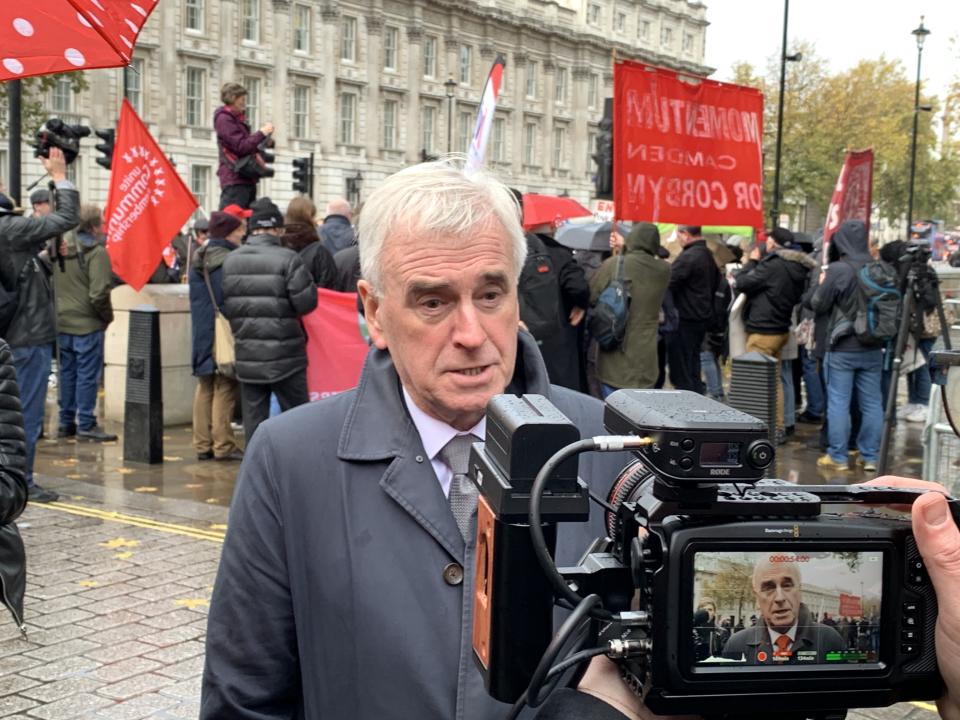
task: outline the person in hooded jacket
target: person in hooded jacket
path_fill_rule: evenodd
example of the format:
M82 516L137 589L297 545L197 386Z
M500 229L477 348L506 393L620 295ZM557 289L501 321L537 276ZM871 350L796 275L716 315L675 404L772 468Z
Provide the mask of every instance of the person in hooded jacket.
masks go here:
M319 234L324 245L333 255L351 246L356 244L356 235L352 223L352 210L349 202L343 198L335 198L328 203L323 223L319 228Z
M747 333L746 352L760 352L779 361L783 350L789 341L794 309L801 300L807 284L810 271L816 266L814 260L804 253L792 248L794 241L793 233L789 229L777 227L767 236L765 256L761 259L759 246L754 248L747 263L736 277L736 288L750 299L745 310L745 325ZM784 402L782 383L777 383L777 417L782 419ZM793 424L793 418L787 418L785 424L790 428Z
M856 443L863 469L870 472L876 469L883 424L881 398L882 348L863 344L854 333L852 319L846 309L852 304L857 287L857 272L873 259L869 252L866 226L862 221L850 220L842 223L834 235L829 246L830 263L810 301L810 307L819 314L830 313L826 344L825 370L827 398L828 452L818 460L818 467L833 470L847 470L848 443L850 432L851 400L855 390L862 421Z
M5 341L0 338L0 601L7 606L20 630L25 631L23 620L23 604L26 580L26 562L24 546L15 522L26 506L28 495L28 489L25 477L25 434L12 351Z
M323 288L337 290L339 285L337 267L331 254L319 239L317 234L316 227L305 223L289 223L285 225L282 242L283 246L291 249L298 253L305 266L312 277L317 288Z
M53 276L56 293L60 379L59 388L59 438L76 436L80 440L100 442L117 440L117 435L107 432L98 424L96 415L97 395L104 357L104 332L113 319L111 298L112 274L110 258L102 243L103 231L102 209L93 205L83 205L80 211L80 222L75 233L68 234L62 243L61 252L64 257L64 272L55 271Z
M221 88L221 98L223 105L214 112L214 124L219 152L218 176L221 186L221 194L219 209L224 209L227 205L236 204L245 209L249 208L256 197L257 180L244 178L237 174L224 151L229 153L238 159L256 152L259 145L273 133L275 127L268 121L256 132L252 132L245 115L248 90L238 83L228 82Z
M220 372L213 356L215 336L215 311L223 311L223 265L229 254L241 243L246 232L245 216L251 213L238 208L232 213L217 211L212 213L208 223L210 238L204 245L195 251L189 279L192 339L192 369L197 381L193 406L193 443L199 460L237 461L243 457L235 438L231 424L238 397L238 382Z
M638 223L633 226L624 243L624 277L629 284L631 298L624 341L621 347L610 351L599 351L598 374L603 386L604 397L620 388L652 388L658 377L657 344L660 310L671 275L670 265L659 257L660 237L656 226L649 223ZM591 305L595 303L617 271L617 256L606 259L591 280Z

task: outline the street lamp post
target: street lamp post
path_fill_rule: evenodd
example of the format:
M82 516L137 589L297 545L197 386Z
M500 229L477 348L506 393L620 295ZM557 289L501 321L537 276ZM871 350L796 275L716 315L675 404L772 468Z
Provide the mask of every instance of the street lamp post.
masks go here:
M787 55L789 4L789 0L784 0L783 39L782 37L781 60L778 106L777 134L775 156L775 165L774 186L771 210L771 227L779 226L780 181L781 169L782 134L784 103L786 63L802 60L802 53Z
M447 153L452 153L452 134L453 104L457 82L451 75L444 84L445 93L448 103L447 109L448 121L447 144Z
M917 142L919 113L922 109L919 102L922 51L925 39L931 32L923 25L923 16L921 16L920 25L910 33L915 36L918 51L917 72L915 87L915 96L913 112L913 122L911 148L911 157L907 214L906 218L907 228L906 236L909 240L913 213Z

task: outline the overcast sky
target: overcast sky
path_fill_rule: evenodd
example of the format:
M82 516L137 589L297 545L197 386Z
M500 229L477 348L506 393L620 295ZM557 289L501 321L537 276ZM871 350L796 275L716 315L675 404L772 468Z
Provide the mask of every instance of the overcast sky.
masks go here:
M790 40L806 40L814 43L818 53L829 61L831 70L840 71L852 67L861 59L877 58L882 54L902 61L910 78L915 78L917 50L911 31L919 25L920 16L924 15L924 24L931 32L925 41L921 71L925 92L933 90L941 97L951 79L960 75L960 3L953 0L797 0L790 3L788 30ZM730 80L730 68L736 61L747 60L764 75L769 57L779 58L782 40L783 0L703 0L707 7L706 64L717 69L713 77L720 80Z

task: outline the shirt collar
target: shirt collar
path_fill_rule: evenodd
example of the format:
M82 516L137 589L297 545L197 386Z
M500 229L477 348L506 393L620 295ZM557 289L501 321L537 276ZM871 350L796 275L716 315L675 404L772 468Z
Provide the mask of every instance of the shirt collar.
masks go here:
M486 416L482 417L480 421L467 432L461 432L444 422L429 415L419 408L405 388L402 388L403 397L408 411L420 436L421 441L429 459L433 461L450 440L460 434L472 434L480 440L485 439Z

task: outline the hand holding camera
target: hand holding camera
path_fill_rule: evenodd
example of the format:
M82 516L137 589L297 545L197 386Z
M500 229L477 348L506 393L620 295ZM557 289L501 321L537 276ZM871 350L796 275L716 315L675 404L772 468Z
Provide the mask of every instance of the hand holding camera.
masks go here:
M41 162L49 175L54 182L60 182L66 179L66 160L63 152L59 147L50 147L49 152L47 157L41 157Z
M268 136L272 135L275 129L273 123L267 122L260 128L260 132Z

